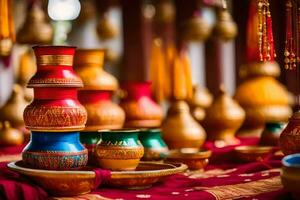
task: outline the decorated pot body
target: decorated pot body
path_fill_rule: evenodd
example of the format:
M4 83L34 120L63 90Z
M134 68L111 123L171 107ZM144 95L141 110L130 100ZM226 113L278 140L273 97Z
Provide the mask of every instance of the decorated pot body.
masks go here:
M129 82L123 85L125 91L126 91L127 95L121 102L120 106L124 109L126 116L125 127L147 128L154 127L158 127L161 125L161 121L163 116L162 110L159 105L154 102L151 98L150 82Z
M298 110L296 113L295 112L291 118L290 118L289 122L285 128L282 132L279 140L281 149L285 155L293 154L296 153L300 153L300 113Z
M142 160L151 161L157 161L165 159L165 156L166 158L168 152L168 148L167 146L161 137L161 130L159 129L144 129L146 130L141 130L141 132L139 135L139 139L144 147L144 155L142 159Z
M86 148L80 143L79 136L79 132L52 133L38 132L31 132L31 139L28 145L24 149L22 153L22 158L24 163L32 168L36 168L52 170L58 170L75 169L80 168L86 165L88 160L88 152Z
M264 130L261 136L259 145L270 146L279 146L279 141L280 135L283 130L285 125L284 123L274 122L267 122Z
M27 128L34 131L48 131L52 132L75 131L84 129L87 118L87 114L85 108L81 105L77 99L77 90L74 88L58 88L47 87L43 88L34 88L34 99L32 103L25 108L24 113L24 119L26 127Z
M119 129L123 126L125 119L125 113L122 108L115 103L111 101L111 91L91 90L80 90L78 96L79 100L85 108L88 114L88 117L86 125L85 131L93 131L107 129Z
M124 130L117 130L107 131L101 132L102 138L96 148L96 153L97 161L100 167L107 169L114 170L134 170L137 166L144 153L144 149L142 145L138 139L138 130Z
M95 149L97 144L100 140L101 138L101 134L97 131L92 131L88 132L81 132L80 135L80 141L85 147L88 151L88 162L91 166L92 165L96 164Z

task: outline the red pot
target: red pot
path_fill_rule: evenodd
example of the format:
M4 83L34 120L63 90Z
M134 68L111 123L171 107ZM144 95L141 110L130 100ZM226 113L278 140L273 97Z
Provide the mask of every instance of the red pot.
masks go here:
M88 115L85 131L92 131L104 129L118 129L122 128L125 120L125 114L121 107L120 107L115 103L111 101L111 97L112 91L90 90L80 90L78 97L80 101L87 111Z
M150 82L129 82L125 84L124 83L123 88L127 94L125 98L121 102L120 106L124 109L126 116L125 127L140 128L160 127L163 115L161 107L155 102L151 98L151 90L150 86L151 86Z

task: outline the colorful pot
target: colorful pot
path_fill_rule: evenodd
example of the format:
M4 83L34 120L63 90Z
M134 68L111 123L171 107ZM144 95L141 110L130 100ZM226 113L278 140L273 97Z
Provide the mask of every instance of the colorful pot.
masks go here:
M85 109L79 102L77 99L77 92L76 88L68 88L43 87L39 88L34 88L34 99L31 104L26 107L24 111L24 119L26 127L30 130L35 131L61 132L70 131L76 131L84 129L87 118L87 113Z
M22 158L24 163L29 166L33 168L45 169L52 170L56 170L77 169L83 167L87 164L88 158L88 152L86 148L80 143L79 136L79 132L52 133L38 132L31 132L31 138L30 143L25 147L22 153Z
M259 145L270 146L279 146L279 141L280 135L282 132L285 126L285 124L284 123L276 122L267 122L264 130L261 136Z
M142 159L142 160L149 161L157 161L165 159L169 150L167 146L161 137L161 130L159 129L144 129L143 131L142 129L139 135L139 139L144 147L144 155Z
M101 139L101 133L97 132L99 131L96 131L92 132L81 132L80 135L80 141L85 147L88 151L88 162L90 165L94 165L96 164L95 149L97 144Z
M83 86L82 81L75 73L73 70L73 58L75 51L75 47L65 46L35 46L33 48L36 58L37 67L37 71L35 75L29 80L28 86L29 88L42 87L73 87L75 88Z
M80 90L78 96L79 100L85 108L88 114L88 117L85 129L85 131L94 131L106 129L119 129L123 126L125 119L125 113L122 108L111 100L112 91L90 90Z
M289 120L289 122L285 128L282 132L279 140L281 149L285 155L300 153L300 111L298 111L293 114L293 115Z
M154 102L151 98L151 91L149 82L129 82L123 85L123 89L125 90L126 96L121 102L120 106L124 109L126 116L125 127L145 128L158 127L161 125L163 114L162 110L158 104Z
M76 55L74 61L75 68L76 72L82 79L84 84L84 89L80 90L78 95L79 101L83 104L87 111L88 115L88 119L86 125L85 131L94 131L102 129L119 129L123 126L125 119L125 113L116 103L112 102L111 98L113 91L118 90L118 84L117 79L108 73L103 70L104 50L98 49L81 49L76 51Z
M171 105L168 111L167 116L163 122L162 127L163 138L166 143L170 149L187 148L199 148L203 145L206 138L206 134L204 129L202 127L191 115L188 104L184 101L174 101Z
M144 148L138 139L139 130L121 129L117 130L107 131L101 132L102 136L102 139L96 148L96 153L97 161L100 167L107 169L119 171L120 170L133 170L137 167L140 160L143 156L144 152Z

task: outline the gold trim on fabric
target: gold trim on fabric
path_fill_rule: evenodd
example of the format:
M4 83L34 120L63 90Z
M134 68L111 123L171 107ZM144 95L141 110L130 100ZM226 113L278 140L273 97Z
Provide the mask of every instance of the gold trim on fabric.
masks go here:
M96 194L83 194L85 195L81 195L72 197L53 197L48 200L112 200L112 199L104 197L100 195Z
M227 185L211 187L212 188L202 187L195 187L195 189L202 190L207 192L213 195L216 199L217 200L222 200L237 199L247 197L255 196L260 194L265 193L276 191L282 189L283 187L281 183L280 176L249 182L231 185Z
M47 66L48 65L60 65L69 66L73 66L73 55L42 55L37 57L37 65Z

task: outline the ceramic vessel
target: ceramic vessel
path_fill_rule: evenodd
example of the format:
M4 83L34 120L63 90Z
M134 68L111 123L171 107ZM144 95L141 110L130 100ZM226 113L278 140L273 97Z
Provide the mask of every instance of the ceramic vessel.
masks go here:
M99 18L96 29L98 34L99 38L103 40L107 40L115 38L119 33L119 29L118 28L112 21L107 14L102 14Z
M170 162L183 163L187 165L190 170L198 170L203 169L208 165L210 156L212 155L212 152L209 150L200 150L196 148L184 148L182 149L172 150L168 155L166 160Z
M101 139L101 133L100 133L97 131L90 131L92 132L85 131L80 133L80 141L85 147L88 151L88 164L91 165L96 165L95 149L97 144Z
M239 129L243 122L245 117L245 113L243 109L239 106L237 102L232 99L225 91L223 87L221 87L219 93L214 100L211 106L207 110L207 114L205 119L203 123L205 129L207 133L208 139L214 141L220 141L224 142L224 145L233 145L241 143L235 136L236 131Z
M292 195L293 199L298 200L300 199L300 193L299 189L300 179L300 154L294 154L287 156L282 159L282 163L283 167L282 166L281 180L282 184L287 191L292 193Z
M85 108L81 105L77 99L77 87L82 87L82 81L74 72L72 68L73 60L73 56L75 51L75 47L57 46L38 46L33 47L37 60L37 73L30 79L28 87L34 87L34 100L24 109L24 120L27 128L33 131L48 131L53 132L76 131L84 129L87 118L87 114Z
M166 143L170 149L187 148L201 148L206 138L206 134L204 130L191 115L188 105L185 101L176 101L172 102L167 114L167 116L163 122L162 127L163 138Z
M29 103L25 100L23 92L21 86L15 84L13 88L12 94L8 101L6 103L1 109L0 107L0 121L9 121L13 127L17 128L21 128L25 126L23 118L23 113L25 108L28 104Z
M123 126L125 119L125 114L121 107L120 107L115 103L111 100L112 93L118 89L118 84L117 79L108 73L103 70L104 50L98 49L81 49L76 51L75 61L74 59L75 70L82 79L84 84L84 88L80 90L78 95L79 101L83 104L87 111L88 115L85 131L95 131L103 129L119 129Z
M47 20L46 15L43 9L40 1L34 1L31 3L27 3L29 4L27 13L25 21L23 25L19 30L17 34L17 39L18 43L27 44L47 44L51 43L53 36L53 29L51 25Z
M123 85L123 88L127 96L121 101L120 106L124 109L126 116L125 127L138 128L143 128L160 127L163 115L162 110L158 104L151 99L151 91L149 82L128 82Z
M167 146L161 137L161 130L159 129L142 129L139 135L139 139L141 142L144 148L144 155L142 159L142 160L149 161L157 161L164 160L167 155L168 151L168 147Z
M52 170L56 170L77 169L83 167L87 164L88 158L88 152L80 142L79 137L79 132L50 133L42 132L31 132L31 139L28 145L24 149L22 153L22 159L25 164L33 168Z
M188 102L191 109L191 112L193 116L198 122L202 122L204 119L206 115L206 109L212 104L213 98L211 94L208 90L207 88L202 87L198 85L195 85L193 88L193 98Z
M298 111L293 114L293 115L289 120L288 124L287 125L281 133L279 141L282 152L286 155L297 153L299 153L300 151L300 131L299 127L300 121L300 111Z
M139 130L129 129L122 129L118 130L105 131L101 132L102 138L98 144L96 148L96 156L98 165L103 168L117 171L122 170L128 171L129 170L133 170L137 167L140 160L143 156L144 152L144 148L138 139Z
M225 41L231 40L231 39L235 38L238 32L237 26L235 22L233 20L228 10L227 9L219 8L217 12L217 16L216 23L214 26L213 34L217 36L219 38Z
M210 24L205 21L204 17L197 13L189 19L184 23L184 30L183 35L185 40L190 41L205 41L209 36L212 30Z
M261 136L259 144L265 146L279 146L279 141L280 135L282 132L285 126L285 124L284 123L276 122L267 122L265 126L265 128Z
M266 122L286 122L291 115L292 111L289 105L290 101L288 93L285 87L278 82L274 77L280 75L280 70L278 64L275 62L261 62L259 63L254 63L247 65L243 66L240 72L240 76L246 79L238 87L234 96L234 99L242 106L246 113L246 117L242 127L239 133L246 135L252 132L257 133L256 136L260 136L261 132L255 130L262 130Z
M5 123L0 122L0 146L15 146L23 144L24 140L24 138L23 133L18 130L11 127L9 122L7 121L3 122Z
M239 146L234 149L235 151L235 156L236 156L235 160L245 162L252 162L261 161L269 155L271 154L274 149L274 147L270 146Z

